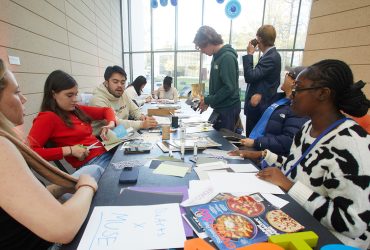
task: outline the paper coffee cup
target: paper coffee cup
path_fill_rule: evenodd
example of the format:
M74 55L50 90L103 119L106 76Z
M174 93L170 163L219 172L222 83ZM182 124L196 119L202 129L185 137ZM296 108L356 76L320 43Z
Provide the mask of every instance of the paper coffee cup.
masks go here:
M162 140L169 140L170 138L170 125L162 125Z

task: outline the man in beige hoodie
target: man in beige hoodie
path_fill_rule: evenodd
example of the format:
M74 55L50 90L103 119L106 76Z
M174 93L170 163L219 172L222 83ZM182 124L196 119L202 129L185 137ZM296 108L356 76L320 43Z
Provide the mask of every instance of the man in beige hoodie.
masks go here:
M118 124L122 124L126 129L130 127L136 130L156 127L157 123L154 118L148 117L142 114L141 113L138 107L124 92L127 75L123 68L119 66L108 66L105 71L104 75L105 81L94 90L94 94L90 102L90 106L107 107L111 107L115 111ZM97 121L92 124L94 131L94 135L99 134L100 128L105 125L103 121ZM129 120L130 116L133 120Z

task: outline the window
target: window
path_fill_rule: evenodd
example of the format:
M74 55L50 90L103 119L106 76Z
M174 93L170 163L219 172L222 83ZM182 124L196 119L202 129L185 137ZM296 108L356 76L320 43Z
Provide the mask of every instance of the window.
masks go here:
M138 75L144 75L148 82L144 91L149 92L159 87L162 83L164 77L168 75L174 77L174 84L181 95L186 96L191 89L191 84L204 83L206 93L208 89L210 66L212 58L202 54L194 48L193 39L200 26L207 25L214 27L222 36L225 43L229 43L237 50L239 58L239 84L241 91L241 98L243 101L246 85L243 74L242 56L246 54L246 47L249 41L254 38L258 28L263 24L273 24L277 31L276 47L282 58L282 72L286 66L297 66L301 64L306 37L312 0L246 0L240 1L242 11L240 15L232 21L225 16L225 7L227 0L220 4L214 0L191 0L179 1L176 7L171 5L170 0L164 8L158 0L158 8L152 9L148 0L122 0L122 19L124 34L124 65L128 75L128 82L132 82ZM255 63L259 60L257 52L254 57Z

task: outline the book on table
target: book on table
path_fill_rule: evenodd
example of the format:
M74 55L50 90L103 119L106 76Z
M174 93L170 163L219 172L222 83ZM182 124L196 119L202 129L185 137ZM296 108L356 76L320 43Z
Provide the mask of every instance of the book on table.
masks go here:
M305 229L301 224L281 210L276 208L259 194L252 194L254 195L226 198L228 199L190 207L191 211L197 218L207 234L217 246L221 250L233 249L259 242L267 241L268 237L272 235L296 232Z

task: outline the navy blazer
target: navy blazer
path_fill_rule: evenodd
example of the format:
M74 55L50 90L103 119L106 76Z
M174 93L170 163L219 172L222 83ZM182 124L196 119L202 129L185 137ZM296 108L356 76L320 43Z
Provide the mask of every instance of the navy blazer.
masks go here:
M247 55L243 56L243 60L244 76L246 83L248 83L248 87L245 96L245 100L244 113L247 114L247 109L250 105L250 97L257 93L262 95L261 103L257 106L267 107L272 103L272 99L274 95L275 95L280 84L281 62L281 58L275 47L272 48L260 58L256 66L253 69L253 55ZM263 113L264 109L259 111Z

